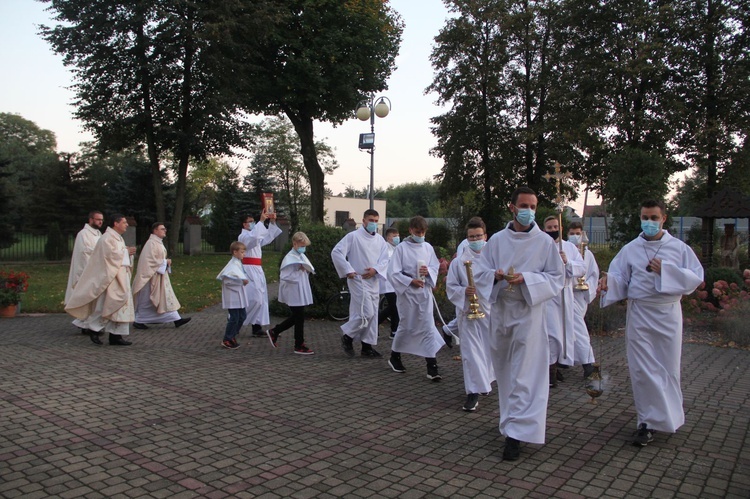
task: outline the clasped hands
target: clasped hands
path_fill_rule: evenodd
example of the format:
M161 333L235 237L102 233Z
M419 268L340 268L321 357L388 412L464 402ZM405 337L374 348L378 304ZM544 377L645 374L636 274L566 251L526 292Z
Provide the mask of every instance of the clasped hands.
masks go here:
M508 279L507 281L509 285L513 285L520 284L524 282L523 273L514 273L514 277L512 279ZM497 269L494 275L495 281L500 281L504 279L505 272L501 269Z

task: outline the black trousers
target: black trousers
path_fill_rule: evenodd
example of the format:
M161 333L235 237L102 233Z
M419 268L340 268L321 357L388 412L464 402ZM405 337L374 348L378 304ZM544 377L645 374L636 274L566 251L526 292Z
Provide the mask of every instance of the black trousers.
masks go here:
M281 323L277 325L273 328L275 333L280 333L294 326L295 349L301 347L304 343L304 320L305 316L304 312L305 306L290 306L291 316L286 319Z
M397 297L395 292L384 293L387 305L385 309L379 312L378 324L382 324L386 319L390 319L390 326L392 333L397 330L399 322L399 317L396 303Z

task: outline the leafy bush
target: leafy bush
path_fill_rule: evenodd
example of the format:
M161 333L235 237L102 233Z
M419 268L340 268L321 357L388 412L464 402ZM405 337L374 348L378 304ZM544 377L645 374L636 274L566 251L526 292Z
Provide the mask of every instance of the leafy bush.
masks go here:
M450 248L454 246L454 237L453 232L446 223L433 221L429 223L425 238L433 247Z
M62 232L58 223L53 221L49 226L46 244L45 245L45 256L47 260L54 261L64 260L69 254L67 237Z
M720 315L716 318L715 325L717 331L721 333L724 339L728 342L734 342L739 345L746 346L750 346L750 322L746 319L750 314L750 301L744 301L739 303L732 309L731 313L725 313Z
M705 270L704 279L707 288L711 290L714 286L714 283L718 281L725 281L729 284L734 283L739 286L743 286L744 282L743 277L740 271L731 268L723 267L712 267Z

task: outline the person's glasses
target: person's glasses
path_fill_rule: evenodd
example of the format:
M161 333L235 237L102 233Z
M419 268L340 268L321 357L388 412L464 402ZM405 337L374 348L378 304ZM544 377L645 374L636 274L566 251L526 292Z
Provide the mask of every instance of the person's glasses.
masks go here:
M484 234L479 234L481 235L477 235L467 236L467 240L472 241L478 240L482 240L484 238Z

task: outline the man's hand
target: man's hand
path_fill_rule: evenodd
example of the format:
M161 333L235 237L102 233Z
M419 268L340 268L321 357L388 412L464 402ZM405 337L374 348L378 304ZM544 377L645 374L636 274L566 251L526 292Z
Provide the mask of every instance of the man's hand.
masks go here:
M249 280L245 279L242 280L243 285L247 285L249 282Z
M568 262L567 257L564 251L560 251L560 256L561 256L564 263L565 264L567 265Z
M420 279L415 279L417 278L413 279L412 278L411 285L412 286L416 288L424 288L425 284L425 282Z
M369 279L373 277L377 274L377 271L373 268L367 268L363 274L362 275L363 279Z
M605 272L600 278L598 282L597 291L597 293L605 292L608 290L607 281L607 275Z
M503 280L504 276L504 272L502 269L498 269L495 271L494 278L497 281Z
M265 220L269 218L269 215L267 214L265 209L263 209L261 213L259 221L262 223L266 221Z
M426 277L428 274L428 267L424 265L419 268L419 276Z
M476 295L476 288L471 286L467 286L465 290L465 294L467 297L471 297L475 295Z
M662 260L657 258L655 258L651 260L650 259L649 266L653 272L659 275L661 275L662 264Z
M172 261L171 259L167 259L166 262L168 267L170 267L172 265Z
M510 279L507 281L509 285L516 285L520 284L524 282L524 278L522 273L514 273L514 278Z
M356 272L349 272L346 277L349 279L354 279L356 276L357 275Z
M136 247L134 246L129 246L127 247L128 253L131 257L132 256L136 253Z

